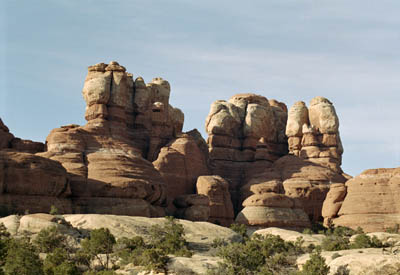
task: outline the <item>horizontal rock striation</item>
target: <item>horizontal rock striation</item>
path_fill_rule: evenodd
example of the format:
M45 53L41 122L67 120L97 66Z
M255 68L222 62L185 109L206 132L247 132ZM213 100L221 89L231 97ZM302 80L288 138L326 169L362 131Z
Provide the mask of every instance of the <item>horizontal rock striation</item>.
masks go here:
M338 226L347 226L355 229L359 227L363 228L365 232L371 232L384 231L389 228L393 228L400 223L400 202L398 199L400 195L400 168L381 168L367 170L352 179L348 180L345 184L336 185L332 185L323 206L324 223L328 225L331 224Z

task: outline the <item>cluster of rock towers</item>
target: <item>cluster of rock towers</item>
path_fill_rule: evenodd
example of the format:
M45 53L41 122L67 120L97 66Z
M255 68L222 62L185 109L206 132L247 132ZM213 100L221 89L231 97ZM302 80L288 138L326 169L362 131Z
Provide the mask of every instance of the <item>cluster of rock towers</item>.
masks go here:
M135 78L116 62L90 65L82 93L87 105L85 115L88 124L83 126L75 125L62 126L51 131L45 145L15 138L4 124L0 123L0 203L3 212L48 212L53 204L63 213L101 213L155 217L167 215L198 221L208 221L224 225L236 222L256 227L274 226L297 229L307 227L313 222L325 219L326 223L344 222L349 225L348 218L342 216L352 209L344 198L351 197L351 190L347 186L352 180L340 168L343 151L339 133L339 120L333 105L327 98L319 97L312 99L308 107L301 101L294 104L288 111L285 104L256 94L238 94L227 100L219 100L212 103L205 125L208 137L206 142L196 129L183 134L184 113L169 104L171 90L169 82L159 77L146 84L141 77ZM392 217L388 225L397 219Z

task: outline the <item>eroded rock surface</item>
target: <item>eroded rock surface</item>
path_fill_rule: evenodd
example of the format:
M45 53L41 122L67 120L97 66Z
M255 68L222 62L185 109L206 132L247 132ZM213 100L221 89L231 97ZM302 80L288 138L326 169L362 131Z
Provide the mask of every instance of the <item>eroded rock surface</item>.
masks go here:
M289 153L315 163L335 170L340 173L341 157L343 153L343 149L340 138L339 131L339 121L334 106L328 99L321 97L316 97L312 99L308 108L302 101L296 103L289 109L288 120L286 128L286 134L288 137Z
M399 199L400 193L400 168L382 168L367 170L352 179L341 185L332 185L327 198L324 204L323 211L325 223L343 226L347 226L355 229L360 226L367 232L384 231L388 228L394 228L396 224L400 224L400 203Z
M213 175L215 176L202 176L198 177L196 185L197 187L197 193L207 197L209 199L210 213L209 221L215 223L226 226L228 226L233 223L234 216L234 212L230 194L229 191L229 183L221 177Z
M35 142L30 140L26 140L14 137L15 136L11 133L10 133L9 129L3 122L0 117L0 150L9 149L21 152L33 153L42 152L46 149L43 143L39 142Z
M251 162L258 161L270 164L281 156L287 154L287 140L284 132L287 118L287 110L284 104L274 100L269 101L263 96L252 94L237 94L228 101L219 100L212 103L209 114L206 120L206 130L209 136L207 141L209 149L212 173L221 176L230 182L229 190L232 196L234 207L237 211L241 208L239 203L240 197L239 190L242 184L242 176Z

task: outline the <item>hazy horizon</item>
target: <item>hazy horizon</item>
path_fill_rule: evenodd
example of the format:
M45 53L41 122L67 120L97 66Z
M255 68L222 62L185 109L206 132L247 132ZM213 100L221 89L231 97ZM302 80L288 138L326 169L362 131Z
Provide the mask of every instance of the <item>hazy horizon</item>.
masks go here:
M88 66L101 62L117 61L136 77L141 75L147 83L159 75L171 83L170 103L185 113L184 130L198 129L206 139L204 123L212 102L221 99L228 100L233 94L251 92L284 102L289 108L297 101L309 102L314 96L324 96L334 103L340 122L340 132L344 148L342 170L354 176L366 169L400 166L400 131L399 127L400 77L400 32L399 1L332 1L328 2L299 0L275 1L259 1L238 5L230 1L131 1L6 1L0 2L0 117L16 137L44 142L51 129L73 123L82 125L86 123L84 118L85 106L81 93Z

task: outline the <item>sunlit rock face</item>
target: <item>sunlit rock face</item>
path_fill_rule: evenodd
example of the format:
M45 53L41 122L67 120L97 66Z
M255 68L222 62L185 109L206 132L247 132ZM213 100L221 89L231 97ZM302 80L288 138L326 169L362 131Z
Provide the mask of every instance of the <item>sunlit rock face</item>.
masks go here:
M353 228L361 227L365 232L381 232L385 231L389 228L393 228L400 223L400 168L380 168L378 169L370 169L363 172L359 175L349 180L344 184L332 185L323 206L323 213L325 225L345 226Z
M147 85L140 76L134 80L132 74L126 72L124 67L113 61L108 64L100 63L89 67L82 92L86 105L85 117L88 122L85 126L70 125L55 129L51 132L46 141L48 151L40 155L60 162L70 174L71 197L75 200L76 212L88 212L95 213L100 212L124 214L138 214L146 204L148 209L141 214L153 216L165 215L164 207L167 203L167 191L168 187L164 179L152 163L157 158L162 147L181 135L184 117L180 110L169 105L170 87L169 82L160 78L156 78ZM141 207L125 207L130 204ZM104 206L100 198L104 198Z
M302 102L297 102L288 112L285 104L254 94L239 94L232 97L229 101L219 100L212 104L206 122L211 169L211 173L221 176L229 182L229 188L237 217L236 222L258 227L275 226L294 228L308 227L311 221L322 220L321 209L331 183L344 183L347 179L340 169L342 149L338 130L339 122L333 105L325 98L317 97L312 100L309 108Z

